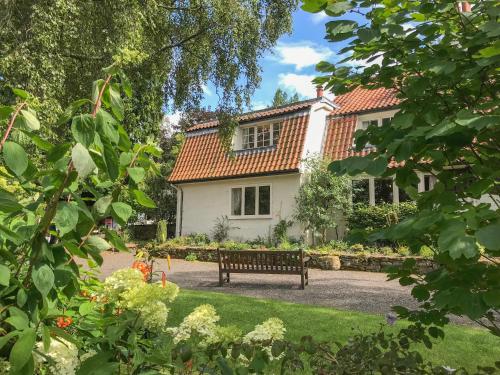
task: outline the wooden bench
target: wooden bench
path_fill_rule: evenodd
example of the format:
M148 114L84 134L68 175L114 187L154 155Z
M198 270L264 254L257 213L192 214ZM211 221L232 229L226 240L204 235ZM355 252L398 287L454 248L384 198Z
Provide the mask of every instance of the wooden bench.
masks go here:
M308 283L308 262L310 257L305 256L303 250L295 251L254 250L224 250L218 249L219 277L219 285L223 287L224 281L230 283L230 273L237 273L264 274L278 274L301 275L301 287L303 290Z

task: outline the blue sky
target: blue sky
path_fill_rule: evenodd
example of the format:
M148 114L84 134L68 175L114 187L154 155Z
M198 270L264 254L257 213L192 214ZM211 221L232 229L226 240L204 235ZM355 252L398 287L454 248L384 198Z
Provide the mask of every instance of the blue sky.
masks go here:
M252 100L252 106L254 110L264 108L271 104L274 93L278 87L286 90L290 93L296 92L304 99L315 96L315 88L311 81L316 75L315 66L321 60L333 61L338 59L334 51L342 48L325 40L325 24L329 18L324 13L312 14L298 9L293 16L293 30L291 34L282 36L273 52L265 55L260 62L262 69L262 80L260 88L256 90ZM205 97L203 105L215 108L217 104L217 97L212 86L208 85L205 91Z

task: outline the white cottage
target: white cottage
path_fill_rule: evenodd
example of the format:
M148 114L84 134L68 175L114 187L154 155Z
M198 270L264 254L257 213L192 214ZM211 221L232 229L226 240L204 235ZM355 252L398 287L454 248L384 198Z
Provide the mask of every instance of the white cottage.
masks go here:
M334 103L323 96L323 90L319 87L316 98L278 107L246 113L239 117L239 124L232 141L232 153L223 149L219 138L217 121L199 123L186 131L186 139L169 180L176 186L178 193L176 236L194 233L211 233L218 217L227 216L235 229L231 229L231 238L239 240L252 240L258 237L267 237L281 219L292 219L295 208L295 198L305 173L303 161L308 155L319 155L335 160L370 152L369 148L360 153L352 151L354 131L373 124L382 125L388 123L397 110L398 100L393 91L381 88L373 90L358 88L347 94L336 97ZM390 179L374 179L366 175L357 181L360 193L354 198L374 204L378 202L398 202L407 198ZM290 236L298 238L305 232L297 222L287 231ZM430 189L433 183L432 176L422 176L420 190Z

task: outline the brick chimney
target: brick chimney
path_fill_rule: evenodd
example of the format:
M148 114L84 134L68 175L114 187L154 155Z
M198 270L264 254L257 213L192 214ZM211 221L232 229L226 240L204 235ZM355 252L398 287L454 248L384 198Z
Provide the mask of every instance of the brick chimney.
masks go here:
M324 90L322 85L318 85L317 87L316 85L316 92L317 98L323 97L324 93Z

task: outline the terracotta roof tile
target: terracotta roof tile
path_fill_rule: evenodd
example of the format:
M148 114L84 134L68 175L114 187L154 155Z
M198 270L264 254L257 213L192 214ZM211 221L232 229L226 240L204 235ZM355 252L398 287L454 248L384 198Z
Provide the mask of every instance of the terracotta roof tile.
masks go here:
M236 151L234 156L230 156L221 143L216 129L188 134L171 175L168 180L173 183L223 178L274 173L297 171L300 165L305 136L309 120L309 115L299 115L283 119L279 143L275 146L258 149Z
M400 101L396 96L395 90L383 88L369 89L358 87L351 92L338 96L334 99L334 103L340 107L332 111L332 115L342 115L356 113L360 113L375 110L394 107L400 103Z

